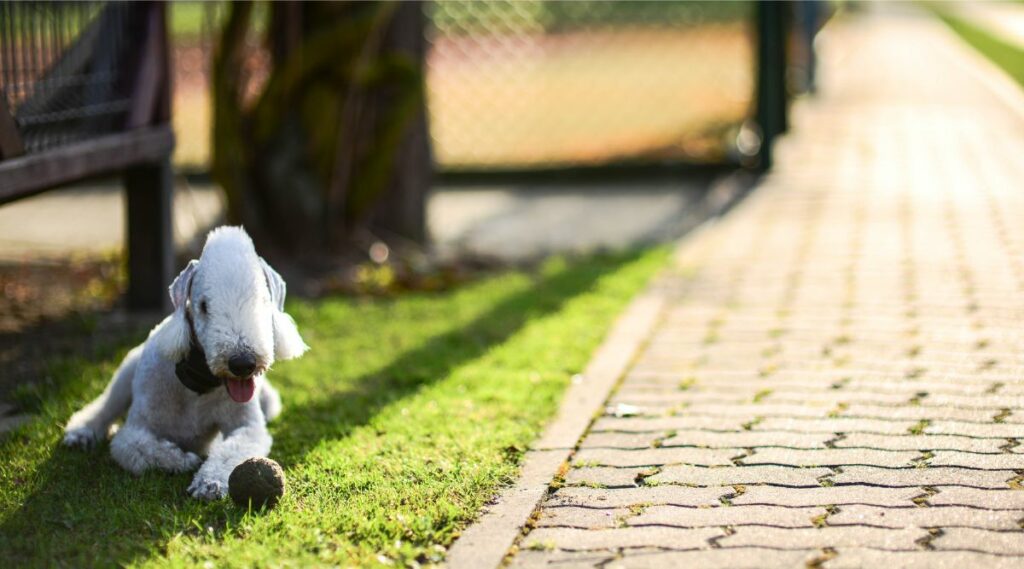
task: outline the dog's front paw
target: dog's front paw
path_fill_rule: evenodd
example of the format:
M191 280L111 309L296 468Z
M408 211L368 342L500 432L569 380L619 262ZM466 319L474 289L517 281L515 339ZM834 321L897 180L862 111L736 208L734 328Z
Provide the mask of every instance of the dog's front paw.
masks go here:
M87 450L91 449L98 444L100 437L94 430L88 427L80 427L66 431L63 441L63 445L67 447Z
M194 498L208 500L218 500L226 496L227 490L226 484L216 480L211 480L197 476L193 480L188 489L188 493Z

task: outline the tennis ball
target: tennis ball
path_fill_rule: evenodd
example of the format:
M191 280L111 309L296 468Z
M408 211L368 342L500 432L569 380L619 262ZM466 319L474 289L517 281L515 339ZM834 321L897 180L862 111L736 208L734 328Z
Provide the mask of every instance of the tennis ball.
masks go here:
M262 457L252 457L239 464L232 472L229 478L229 494L234 502L241 507L248 507L250 503L255 510L264 506L271 508L275 507L280 498L284 495L286 484L284 472L278 463L273 460Z

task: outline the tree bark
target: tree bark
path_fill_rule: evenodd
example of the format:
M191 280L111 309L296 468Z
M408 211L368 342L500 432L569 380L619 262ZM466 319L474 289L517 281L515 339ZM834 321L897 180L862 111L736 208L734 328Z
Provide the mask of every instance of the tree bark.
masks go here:
M425 87L421 81L419 104L403 136L397 154L392 182L375 205L371 220L371 227L383 233L393 234L420 244L425 243L427 238L426 217L426 201L433 179L433 162L425 102ZM422 7L417 3L404 3L397 11L391 27L385 38L385 48L408 54L415 62L419 69L425 69L426 44L423 32L425 24Z
M232 221L244 223L257 240L295 258L319 261L352 247L353 238L369 231L383 238L425 243L425 199L431 182L432 162L425 113L423 7L415 2L273 3L265 41L273 62L269 77L253 104L244 106L247 86L240 70L244 62L246 32L252 33L252 3L231 3L214 64L214 176L225 188Z

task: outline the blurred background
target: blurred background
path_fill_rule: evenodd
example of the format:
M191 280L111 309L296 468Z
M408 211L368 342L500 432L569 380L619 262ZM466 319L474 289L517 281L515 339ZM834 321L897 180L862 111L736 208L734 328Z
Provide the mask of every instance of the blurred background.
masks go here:
M422 4L427 51L425 68L430 134L438 167L443 171L531 169L673 159L700 162L725 161L731 136L748 116L753 95L753 2L558 2L531 0L484 2L453 1ZM212 32L224 23L224 4L182 2L170 6L174 67L175 130L179 140L174 162L187 171L206 171L210 162L210 63L215 39ZM254 82L265 80L271 61L255 36L247 46ZM257 26L265 26L267 9L255 15Z
M813 35L841 6L832 2L526 1L406 2L17 2L0 4L0 339L7 363L26 360L26 350L53 350L54 326L94 335L165 307L165 287L185 260L196 255L207 229L222 223L243 224L300 295L379 294L446 287L491 266L528 265L548 256L633 248L672 239L731 204L771 162L771 140L785 130L788 101L814 90Z

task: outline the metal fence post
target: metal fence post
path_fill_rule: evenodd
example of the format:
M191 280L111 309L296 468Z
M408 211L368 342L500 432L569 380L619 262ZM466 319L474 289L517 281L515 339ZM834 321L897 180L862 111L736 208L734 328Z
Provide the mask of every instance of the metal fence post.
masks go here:
M129 287L127 297L128 307L133 310L170 310L170 302L167 289L173 277L173 229L172 224L173 178L170 159L159 162L131 167L125 172L124 183L126 192L127 248Z
M172 308L167 289L174 276L173 202L174 194L173 168L169 156L156 162L139 164L125 171L124 180L126 199L126 244L129 279L127 298L128 308L134 310L159 310L168 311ZM166 5L160 2L149 2L148 7L148 41L139 60L142 71L135 86L137 100L142 101L128 121L140 123L128 125L134 127L153 122L168 124L171 119L171 90Z
M788 2L761 0L756 3L757 37L757 77L756 100L756 120L762 132L762 142L760 152L759 168L764 171L771 167L773 159L772 148L775 138L786 131L788 126L787 113L786 67L787 61L787 13L790 7Z

